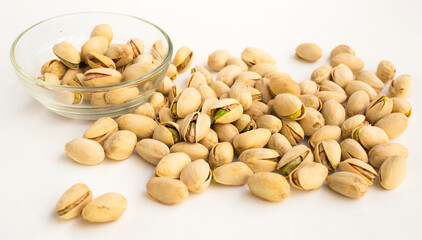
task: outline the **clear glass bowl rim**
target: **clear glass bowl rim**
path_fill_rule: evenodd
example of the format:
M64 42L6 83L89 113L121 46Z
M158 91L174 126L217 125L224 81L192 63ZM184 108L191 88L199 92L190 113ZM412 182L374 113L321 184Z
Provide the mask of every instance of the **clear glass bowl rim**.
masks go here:
M10 59L12 64L17 71L27 79L34 82L39 85L53 89L73 91L83 92L88 91L96 91L109 90L133 85L134 84L139 83L150 78L154 75L162 70L170 61L172 56L173 48L172 42L166 32L156 25L144 19L130 15L112 12L96 11L87 11L85 12L79 12L64 14L49 18L41 21L31 26L18 35L18 36L14 41L11 48L10 53ZM15 57L15 50L16 46L21 38L29 31L35 27L45 22L56 19L61 17L84 14L92 14L106 14L122 16L132 18L146 23L154 27L162 33L166 40L168 45L168 49L167 54L165 58L158 67L157 67L152 71L135 79L132 80L111 85L94 87L75 87L62 85L58 85L50 83L43 81L24 71L20 66Z

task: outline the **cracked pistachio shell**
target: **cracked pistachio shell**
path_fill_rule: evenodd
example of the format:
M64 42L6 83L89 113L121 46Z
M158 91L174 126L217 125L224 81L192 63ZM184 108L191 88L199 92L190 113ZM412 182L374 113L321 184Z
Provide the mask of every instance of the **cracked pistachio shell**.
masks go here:
M345 120L346 118L346 113L344 108L343 105L334 100L328 100L323 104L322 108L321 113L325 120L325 124L330 125L341 126Z
M190 157L192 161L199 159L208 159L209 152L207 148L201 144L197 143L179 142L170 147L170 151L171 153L178 152L182 152L186 153Z
M372 126L362 126L364 127L359 127L354 129L352 133L353 139L354 139L360 143L365 149L370 150L375 146L382 143L388 143L389 139L385 131L378 127Z
M405 116L409 118L411 115L412 111L410 103L405 99L404 98L400 98L394 97L396 98L391 98L393 101L393 108L392 113L401 113L405 115Z
M179 180L166 177L153 177L147 182L146 186L147 194L153 199L163 204L170 205L180 204L182 202L188 197L189 193L187 186L183 182Z
M95 165L100 163L104 160L105 156L104 150L102 146L97 142L93 140L85 139L76 139L72 140L65 145L65 153L74 161L81 164L88 165Z
M221 81L215 81L211 83L210 86L215 92L218 98L222 96L224 94L229 93L230 89L230 87L228 85Z
M258 81L262 78L260 74L256 72L249 71L245 71L240 73L235 77L235 82L243 82L249 86L251 87L255 87L257 81Z
M231 98L227 98L218 101L211 105L208 114L213 120L216 123L229 123L233 122L237 120L242 116L243 112L243 108L241 104L240 104L238 100Z
M152 137L154 139L160 141L164 143L168 146L170 147L174 144L180 141L181 141L180 131L179 126L177 123L171 122L163 122L161 123L155 127Z
M198 110L202 102L200 93L194 88L187 88L183 90L173 99L173 100L170 106L171 113L172 117L177 118L183 118L187 116L189 114Z
M292 146L296 146L299 142L303 140L305 135L304 132L303 128L301 126L297 121L293 120L288 120L282 119L282 127L280 133L284 135L288 140Z
M396 70L394 66L390 61L386 60L382 60L378 65L377 69L376 74L379 79L385 83L389 82L387 81L393 80L396 74Z
M161 83L158 89L156 90L159 92L163 94L164 95L169 95L167 94L171 91L173 84L172 80L170 78L166 76Z
M322 54L322 50L319 46L314 43L303 43L299 45L295 48L296 56L297 57L302 60L308 62L315 62L319 60L321 58Z
M99 24L95 26L91 33L91 38L93 37L100 36L104 37L108 40L109 44L112 40L113 38L113 32L111 26L108 24Z
M347 84L354 80L354 75L352 71L349 67L344 64L340 64L331 69L331 79L341 87L344 88L348 85Z
M325 120L323 116L320 112L313 108L307 108L306 111L306 116L302 119L298 121L298 122L302 128L305 135L306 136L310 136L316 131L322 127L326 124Z
M164 41L162 40L157 40L152 46L151 50L150 52L154 59L161 60L165 58L166 52L166 46Z
M300 95L299 98L305 106L305 107L309 107L319 111L322 109L322 103L320 99L314 95L310 94L303 94L305 95Z
M212 177L212 172L208 163L202 159L199 159L188 164L182 171L180 175L180 180L187 186L188 190L194 193L201 193L207 189L211 181Z
M170 64L167 71L166 75L169 79L170 77L170 80L174 81L177 77L178 75L177 68L172 64Z
M320 91L329 91L338 93L344 95L346 98L347 96L347 95L345 91L339 85L333 81L329 81L327 80L320 83Z
M244 151L248 149L255 148L261 148L265 146L268 142L271 136L271 132L267 129L259 128L253 130L242 133L236 136L233 140L233 145L237 153L240 154Z
M412 91L413 87L413 79L411 76L407 75L401 75L396 78L397 79L392 80L388 89L388 91L391 97L393 97L408 98L409 97Z
M210 150L219 143L217 132L212 129L209 129L205 136L198 142L203 145L209 150Z
M110 45L105 53L106 56L110 58L114 61L117 68L120 67L124 66L133 62L134 54L133 50L131 46L127 44L110 44Z
M216 145L210 150L209 157L208 161L211 168L214 168L220 166L224 164L230 163L233 161L234 155L234 150L232 144L228 142L221 142Z
M67 70L61 79L61 85L71 85L71 84L77 76L77 74L81 74L83 75L81 70L79 69L67 69Z
M63 79L62 78L67 71L67 67L60 61L56 59L53 59L43 64L42 68L41 69L41 74L50 73L56 75L59 79Z
M54 74L50 73L45 73L45 74L38 77L38 79L39 79L45 82L53 84L60 85L60 81L58 77Z
M63 85L71 86L76 87L81 87L85 86L84 83L86 79L85 80L85 75L81 72L83 71L71 70L74 71L78 71L73 74L74 73L69 73L71 74L65 77L67 78L63 78L60 84Z
M265 77L269 79L269 88L271 92L274 96L277 96L278 94L287 93L294 95L294 96L299 97L301 92L301 89L299 83L295 82L287 73L279 72L272 72L265 75Z
M105 99L105 92L100 92L98 93L92 93L91 99L90 100L90 104L93 105L98 105L96 106L104 105L108 105L108 104Z
M109 222L114 221L121 217L121 216L125 211L127 207L127 201L125 197L120 194L116 193L107 193L102 195L95 198L86 205L82 210L81 215L84 220L91 222Z
M195 66L195 67L191 69L191 74L193 74L195 72L200 72L205 78L207 82L207 84L211 84L212 80L212 76L208 69L205 68L205 67L198 65Z
M89 202L92 200L92 193L90 189L84 183L79 183L74 185L67 190L63 194L57 203L55 209L57 215L59 219L67 220L75 218L79 216L81 211L85 206Z
M168 146L160 141L153 139L146 138L141 140L136 144L135 151L145 160L150 163L154 165L157 165L162 158L170 153Z
M348 53L354 55L355 55L355 51L349 46L341 44L341 45L336 46L334 49L333 48L330 54L330 58L332 58L337 55L341 53Z
M382 164L379 170L379 176L380 174L379 180L380 184L384 189L391 190L397 187L402 183L406 176L407 168L407 164L406 159L402 156L392 156L385 160Z
M232 65L236 65L240 67L241 67L244 72L247 71L248 71L249 67L248 66L241 58L233 57L231 58L227 61L226 66Z
M207 81L204 75L200 72L192 72L187 82L187 87L191 87L196 88L200 85L203 84L207 84Z
M328 175L328 171L326 167L320 163L311 162L301 166L294 170L290 177L290 182L295 188L303 190L310 190L317 189L321 187L325 181Z
M354 93L361 90L365 91L368 95L370 99L370 100L374 100L378 95L376 91L370 86L364 82L360 81L352 81L347 85L345 89L347 96L349 96L349 97Z
M155 118L155 111L151 103L147 102L145 102L140 105L134 110L134 114L143 115L152 118L152 119Z
M270 138L267 146L270 149L277 151L278 154L282 157L286 152L292 148L291 144L285 136L279 133L274 133Z
M337 168L341 160L341 148L339 144L336 140L327 140L321 142L317 144L314 150L314 154L315 162L321 163L322 164L327 167L327 168L330 173L334 172Z
M181 131L180 132L183 139L187 142L196 143L200 141L207 133L210 128L211 122L210 118L209 117L206 113L200 112L193 112L185 117L180 127Z
M341 129L337 126L326 125L314 132L314 133L309 139L308 144L309 148L314 149L317 145L319 143L323 141L332 140L336 140L336 141L340 140L341 133Z
M146 63L141 62L133 64L126 68L123 74L124 81L129 81L140 77L150 72L156 68L157 66L158 68L158 64L154 63Z
M352 136L352 132L355 128L364 126L371 125L366 121L365 120L365 116L360 114L349 118L344 121L341 127L341 132L343 140L344 139L353 137Z
M137 138L135 134L133 132L126 130L120 130L110 135L105 142L103 146L107 157L114 160L124 160L130 157L132 154L134 150L135 146L137 142Z
M160 108L164 107L168 107L167 103L168 104L167 100L163 94L159 92L154 92L150 97L148 101L151 103L154 108L155 112L158 112Z
M94 52L100 54L105 54L109 46L109 42L105 37L101 36L96 36L92 37L82 45L81 50L81 56L84 61L86 61L87 57L89 54Z
M268 103L271 99L272 101L273 97L269 87L269 79L267 78L261 78L256 82L255 87L261 94L261 101L265 103Z
M314 157L311 150L307 147L303 145L298 145L293 147L282 156L277 165L277 172L286 177L291 175L298 167L314 161Z
M276 72L277 70L277 68L274 63L257 63L248 70L260 74L258 75L263 76L271 72Z
M255 121L249 115L245 114L244 114L235 122L234 123L234 127L235 125L238 130L240 134L241 133L252 130L257 128L257 125Z
M364 63L361 59L354 55L349 53L341 53L334 56L330 59L330 64L333 68L334 67L340 64L344 64L350 68L355 74L364 68Z
M282 123L280 119L275 116L271 115L263 115L259 117L258 116L256 123L258 128L264 128L270 130L272 134L280 131L282 127Z
M229 92L230 99L231 98L238 100L239 102L242 106L244 110L247 110L252 104L252 95L247 84L243 82L237 82L233 84Z
M357 159L366 163L368 162L368 155L365 150L356 140L349 138L347 138L340 143L341 153L341 160L343 161L351 158L356 159Z
M116 121L120 130L128 130L136 134L139 140L140 139L148 138L152 137L153 130L154 130L157 125L157 124L153 119L146 116L135 114L127 114L120 116Z
M381 166L384 161L390 157L397 155L404 156L402 157L407 158L409 154L409 152L408 148L401 144L397 143L385 143L377 145L370 150L368 154L369 160L370 163L373 167L378 168Z
M370 102L370 100L368 95L365 91L359 90L361 91L354 92L349 98L347 102L346 109L347 116L351 117L356 115L365 114L367 108Z
M230 88L234 83L235 79L237 75L241 73L242 71L241 67L240 67L236 65L229 65L220 70L217 75L216 80L219 81L223 82L229 86Z
M231 57L231 55L229 51L222 49L215 51L208 56L208 65L211 70L217 72L224 68Z
M355 77L356 81L361 81L366 83L370 86L378 93L384 88L384 83L373 73L367 70L362 70L358 72Z
M258 101L262 100L261 96L261 92L257 89L253 87L248 86L248 88L252 96L252 100L256 100Z
M160 123L165 122L176 122L176 119L172 117L170 112L170 108L169 108L165 106L164 107L160 107L158 111L158 115L155 116L155 120Z
M334 100L340 103L344 103L346 101L347 97L347 95L338 92L330 91L320 91L316 93L315 96L323 103L329 100Z
M306 114L306 109L304 105L301 100L297 97L291 94L285 93L281 94L278 94L274 99L273 108L277 115L281 118L291 120L299 120L304 118Z
M238 161L245 163L254 173L259 172L271 172L276 170L278 160L279 160L280 156L277 151L271 149L265 148L252 148L254 149L249 149L242 152L239 156Z
M217 96L214 90L208 85L204 83L198 86L197 89L201 96L202 101L203 100L210 97L216 98Z
M172 64L176 66L178 73L182 73L186 71L190 66L192 63L193 59L193 55L194 55L192 50L185 46L181 47L176 51L176 52L174 56L173 62Z
M234 125L229 123L224 124L220 124L216 123L218 124L213 124L213 128L216 132L218 136L219 141L222 142L228 142L232 143L234 138L238 135L239 135L239 131L238 130Z
M190 157L186 154L182 152L177 152L179 153L171 153L163 157L158 163L155 169L154 176L157 177L167 177L175 179L179 178L182 171L191 161Z
M167 99L168 97L168 102L171 104L173 102L174 98L176 98L182 91L182 89L176 85L173 85L171 89L168 94Z
M112 134L118 130L118 125L115 121L115 120L109 117L104 117L100 118L91 125L85 132L83 136L83 138L93 140L101 144L103 144L106 139Z
M307 94L312 94L312 95L319 91L320 87L315 81L309 80L304 80L299 83L302 95Z
M249 177L253 175L252 171L247 165L242 162L231 162L233 163L228 163L215 168L213 171L213 177L214 181L220 184L234 186L238 186L243 185L247 182Z
M383 94L371 102L368 107L365 114L366 118L371 124L375 124L377 121L391 113L393 108L393 100L390 99Z
M400 113L392 113L388 115L387 115L376 122L375 126L380 128L384 130L388 137L391 139L398 137L407 129L408 125L408 119L404 114Z
M133 54L133 58L135 58L140 55L144 53L144 45L143 41L137 38L131 38L127 43L132 49Z
M259 117L266 114L270 114L270 109L268 105L260 101L256 100L255 99L252 103L252 104L249 109L244 112L244 113L249 115L250 117L256 121L258 117Z
M378 176L378 175L374 168L370 165L358 159L351 158L341 162L339 165L339 171L341 172L345 172L343 171L354 173L364 178L370 187L372 185L376 176Z
M252 47L248 47L242 51L241 56L242 60L249 66L252 66L258 63L270 63L274 64L276 63L272 56L268 53L258 48Z
M310 79L318 84L326 80L330 80L331 76L332 67L329 65L325 65L315 69L312 73Z
M199 110L204 113L208 114L208 112L210 108L212 105L213 104L219 100L217 97L208 97L204 99L203 100Z
M136 98L140 93L139 89L135 85L135 87L122 88L116 89L109 91L105 94L105 99L107 103L112 104L118 104L126 102Z
M122 80L122 75L117 70L108 68L94 68L96 69L91 69L85 72L84 75L85 79L83 82L84 86L90 87L94 87L110 85L116 84L121 82Z
M110 58L104 55L93 52L91 53L89 53L86 60L87 64L92 68L107 68L116 69L116 67L114 61Z
M53 52L59 59L62 63L71 69L78 69L81 61L81 56L78 50L71 44L67 42L63 41L53 46Z
M251 176L248 180L248 187L251 193L256 196L265 200L275 202L280 201L289 196L290 192L290 187L285 177L275 173L267 172L258 172Z
M348 172L336 172L327 177L326 181L329 187L336 192L350 198L357 199L365 195L369 188L368 184L364 178L354 173Z

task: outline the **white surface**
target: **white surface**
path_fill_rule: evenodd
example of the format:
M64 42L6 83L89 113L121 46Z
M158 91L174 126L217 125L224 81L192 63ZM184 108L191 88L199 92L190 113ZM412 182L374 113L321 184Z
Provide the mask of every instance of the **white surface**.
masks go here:
M421 147L420 138L421 133L422 73L422 27L422 1L274 1L211 1L207 3L198 1L185 2L179 1L62 1L20 1L2 0L0 59L3 73L0 97L1 104L0 171L0 239L240 239L355 239L422 239ZM375 71L379 60L387 59L393 62L399 74L411 74L415 80L413 93L409 100L414 108L407 132L395 141L405 144L410 150L407 179L394 191L385 191L375 184L361 200L350 200L335 193L326 186L317 191L305 192L292 189L290 197L279 203L268 203L250 195L247 187L225 187L214 184L202 195L191 194L183 204L171 207L158 204L146 195L145 184L152 175L154 168L135 154L123 163L106 160L99 166L88 167L75 164L64 155L63 146L67 141L81 136L90 122L66 119L50 112L27 95L16 79L8 57L11 44L15 37L27 27L45 18L65 13L88 10L98 10L122 12L150 20L168 32L176 48L186 44L196 53L194 64L205 64L208 54L219 48L229 49L233 56L238 56L244 47L253 46L265 49L273 55L280 70L288 73L297 81L308 79L313 69L327 63L327 57L331 49L340 43L349 44L366 63L365 68ZM55 216L53 210L57 200L66 189L76 182L86 183L96 196L108 192L122 193L128 200L128 209L118 221L106 224L89 224L81 220L59 221ZM324 53L323 59L314 64L306 64L294 59L294 48L301 42L314 42L320 45ZM181 87L188 76L184 75L176 80Z

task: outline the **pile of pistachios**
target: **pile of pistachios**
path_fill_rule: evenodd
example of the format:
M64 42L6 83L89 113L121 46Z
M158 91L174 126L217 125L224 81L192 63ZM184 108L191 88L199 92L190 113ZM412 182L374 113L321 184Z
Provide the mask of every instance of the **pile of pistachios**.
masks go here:
M155 170L146 186L146 192L153 199L164 204L178 204L188 197L189 193L203 193L212 183L232 186L247 185L252 194L269 201L279 201L289 196L291 186L304 191L318 189L326 182L329 188L349 198L361 198L377 178L381 187L390 191L401 184L406 174L406 162L409 152L406 147L398 143L391 143L390 139L398 137L406 130L412 107L406 99L411 94L413 81L409 75L396 76L396 70L391 62L384 60L379 63L376 74L364 69L364 63L349 46L339 45L330 52L330 65L320 66L311 73L310 79L297 83L286 73L278 71L273 58L269 53L254 47L247 47L241 54L241 58L232 57L227 50L217 50L209 55L208 68L200 66L193 67L185 90L164 80L157 92L153 93L148 101L142 104L132 113L123 115L115 120L111 118L100 118L88 128L82 138L73 140L66 144L65 151L70 158L81 164L92 165L101 163L106 157L113 160L124 160L130 157L135 150L142 159L155 166ZM322 51L316 44L306 43L298 46L296 53L299 59L315 63L322 55ZM173 63L179 73L188 69L192 63L193 53L188 47L182 47L176 52ZM382 94L385 84L389 85L387 94ZM169 76L176 76L169 70Z

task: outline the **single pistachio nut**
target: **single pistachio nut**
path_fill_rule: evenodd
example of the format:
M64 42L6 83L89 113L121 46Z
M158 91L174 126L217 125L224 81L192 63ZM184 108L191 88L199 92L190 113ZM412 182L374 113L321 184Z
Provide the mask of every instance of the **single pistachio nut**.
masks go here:
M383 129L389 138L390 139L396 138L403 134L406 129L407 129L408 123L408 119L404 114L400 113L392 113L390 114L385 116L376 122L375 126L380 128Z
M112 40L113 38L113 32L111 26L108 24L99 24L95 26L91 33L91 38L93 37L100 36L104 37L108 40L109 44Z
M263 50L253 47L248 47L242 51L241 56L242 60L249 66L252 66L258 63L270 63L274 64L276 63L272 56Z
M280 156L281 157L288 151L292 148L291 144L285 136L279 133L274 133L270 138L268 144L267 143L268 148L276 151Z
M257 63L248 70L254 72L255 72L259 74L260 76L264 76L267 74L271 72L275 72L277 71L277 67L272 63Z
M60 61L56 59L54 59L49 61L44 64L43 65L41 69L41 74L50 73L56 75L60 80L64 76L67 71L67 68L65 64L64 64Z
M81 55L79 52L73 45L68 42L63 41L53 46L53 52L59 59L62 63L71 69L78 69L81 61Z
M171 153L163 157L158 163L155 169L154 176L157 177L167 177L177 179L179 178L182 171L191 161L190 157L186 154L182 152L177 152L179 153Z
M89 127L85 132L83 136L83 138L93 140L101 144L102 145L109 136L114 133L118 130L118 125L115 120L109 117L103 117L101 118L100 118Z
M347 99L347 95L346 93L343 89L343 88L338 85L338 84L333 81L332 81L327 80L320 83L320 90L321 92L326 91L335 92L345 96Z
M171 89L168 94L167 98L169 103L171 104L173 102L174 98L176 98L182 91L182 89L176 85L173 85Z
M340 126L342 125L346 118L346 113L344 108L341 104L334 100L328 100L323 104L322 108L321 113L325 120L325 124L329 125Z
M99 106L108 105L108 104L105 99L105 94L107 93L103 92L100 92L96 93L92 93L91 100L90 98L90 103L91 105L95 105Z
M331 52L330 55L330 59L337 55L341 53L346 53L350 54L355 55L355 51L349 46L341 44L341 45L336 46Z
M331 72L333 68L329 65L325 65L315 69L312 73L310 79L318 84L326 80L330 80L331 76Z
M180 142L171 146L170 151L171 153L178 152L183 152L187 154L191 159L193 161L197 160L198 159L208 159L209 152L207 148L201 144L198 143Z
M287 73L279 72L273 72L266 74L265 77L269 79L269 88L271 92L274 96L277 96L278 94L287 93L294 95L294 96L299 97L301 92L301 89L299 83L295 82Z
M156 113L158 112L160 108L164 107L168 107L168 102L164 95L162 93L158 92L153 92L155 93L152 93L148 101L151 103Z
M150 72L156 68L157 66L158 68L158 64L154 63L148 63L138 62L140 63L135 63L126 68L123 74L124 81L128 81L139 78L144 75Z
M61 81L61 85L71 85L71 83L77 76L77 74L82 74L82 71L79 69L67 69L64 75L62 76Z
M134 99L139 96L140 92L138 88L137 86L133 87L121 88L108 91L105 95L105 99L107 103L112 104L118 104L126 102L131 100Z
M261 101L265 103L268 103L271 99L272 101L273 97L269 87L269 79L267 78L261 78L256 82L255 87L261 94Z
M173 81L177 78L178 74L177 69L173 64L170 64L167 71L166 75L169 79Z
M341 133L341 129L337 126L326 125L315 131L313 135L309 138L308 145L310 149L315 149L318 143L323 142L321 141L333 140L337 141L340 140Z
M176 66L178 73L182 73L186 71L190 66L192 64L193 58L193 51L191 50L187 47L183 46L177 50L175 56L174 54L173 65L175 65Z
M354 80L354 75L352 71L349 67L344 64L340 64L336 66L331 70L331 79L341 87L344 88L348 85L347 84Z
M378 175L374 168L370 165L358 159L351 158L344 161L342 161L339 165L339 171L341 172L345 172L343 171L354 173L364 178L368 184L369 186L373 184L375 177L378 176Z
M229 86L230 88L234 83L235 79L237 75L241 73L242 71L241 67L240 67L236 65L229 65L220 70L217 75L216 80L219 81L223 82Z
M74 161L81 164L86 165L95 165L100 163L104 160L105 156L104 150L102 146L97 142L93 140L85 139L76 139L72 140L65 145L65 153Z
M120 83L122 80L122 75L116 70L108 68L94 68L96 69L91 69L89 70L84 73L85 81L83 81L83 84L88 87L94 87L110 85Z
M259 73L251 71L246 71L239 73L235 78L235 82L243 82L249 86L251 87L255 87L257 81L258 81L263 78L262 77Z
M238 128L234 125L230 123L222 124L217 123L212 125L213 128L217 134L218 138L220 142L227 142L232 143L234 138L239 135L239 133Z
M89 54L94 52L100 54L105 54L109 46L109 42L106 37L100 36L96 36L92 37L82 45L81 50L81 59L85 61L86 62L87 57Z
M350 117L357 115L365 114L367 108L370 102L370 100L368 95L365 91L361 90L354 92L349 98L347 102L346 109L347 116Z
M200 85L202 84L206 84L207 86L207 81L204 75L200 72L192 72L187 82L187 87L191 87L196 88Z
M242 133L236 136L233 140L233 145L237 153L240 154L244 151L248 149L255 148L261 148L265 146L268 142L270 137L271 137L271 132L267 129L262 128L258 128L253 130Z
M144 53L144 45L143 41L137 38L131 38L127 43L132 49L133 54L133 58L135 58Z
M298 121L298 122L302 128L305 136L310 136L316 131L322 127L325 126L326 122L322 114L317 110L313 108L307 107L306 110L306 114L304 118Z
M355 77L356 81L361 81L366 83L374 89L377 93L381 92L384 87L384 83L373 73L367 70L362 70L358 72Z
M347 53L341 53L334 56L330 59L330 64L333 68L334 67L340 64L344 64L350 68L353 72L353 73L357 73L358 72L364 68L364 62L359 58L353 54Z
M315 62L319 60L321 58L322 54L322 50L319 46L314 43L303 43L299 45L298 45L295 50L296 52L296 57L297 57L302 60L308 62Z
M82 93L63 91L58 91L56 92L55 93L55 99L59 102L60 102L64 104L75 105L82 104L82 103L84 99L84 95Z
M209 129L205 136L198 142L203 145L209 150L210 150L219 143L217 132L212 129Z
M173 84L172 80L170 78L166 76L161 83L158 89L156 90L159 92L163 94L164 95L169 95L167 94L171 91Z
M273 107L275 112L281 118L291 120L299 120L304 118L306 114L306 109L304 105L301 100L297 97L291 94L285 93L281 93L283 94L278 94L274 99Z
M127 130L120 130L110 135L104 143L104 149L107 157L114 160L124 160L130 157L132 154L134 150L137 143L137 139L136 135L132 132Z
M210 128L211 124L211 120L207 114L202 112L193 112L184 118L183 122L180 127L181 127L181 131L180 132L183 139L188 142L195 143L199 142L207 133Z
M173 100L170 106L171 113L172 117L177 118L183 118L190 114L190 113L194 112L198 110L202 102L200 93L194 88L187 88L183 90L173 99Z
M219 100L217 97L208 97L204 99L203 100L199 110L200 111L208 114L208 112L210 108L213 104Z
M236 65L240 67L241 67L244 72L247 71L248 71L249 67L248 66L241 58L233 57L231 58L227 61L226 66L232 65Z
M397 79L392 80L388 89L388 91L391 97L393 97L408 98L413 88L413 79L411 76L407 75L401 75L396 78Z
M352 132L355 128L371 125L365 120L365 116L360 114L349 118L344 121L341 127L341 132L343 140L344 139L353 137L352 136Z
M238 120L234 122L234 124L240 133L241 133L252 130L257 128L257 124L249 115L245 114L243 114Z
M312 190L317 189L321 187L325 181L328 175L328 171L326 167L320 163L310 162L295 169L289 178L290 182L295 188L303 190Z
M338 172L334 173L327 177L326 181L329 187L336 192L350 198L356 199L360 198L365 195L369 188L367 181L362 177L354 173L348 172L342 171L344 172Z
M409 154L409 152L408 148L401 144L397 143L385 143L377 145L370 150L368 154L370 164L374 167L376 168L380 168L383 162L390 157L398 155L407 158Z
M151 55L155 58L153 59L162 60L165 58L166 54L166 45L164 41L162 40L157 40L152 46L151 50L150 51Z
M337 168L341 160L341 148L337 141L335 140L327 140L321 142L317 144L314 150L314 154L315 162L321 163L322 164L327 167L327 168L330 173L334 172Z
M347 97L347 95L338 92L330 91L320 91L316 93L315 96L323 103L329 100L334 100L340 103L344 103L346 101Z
M392 100L385 95L383 94L377 98L372 101L369 105L366 111L366 118L371 124L375 124L378 120L386 116L392 112L393 106L393 100Z
M211 181L212 177L212 172L208 163L202 159L199 159L188 164L182 171L180 175L180 180L187 186L188 190L194 193L201 193L207 189Z
M182 202L188 197L189 193L187 186L183 182L179 180L166 177L153 177L147 182L146 186L147 194L153 199L163 204L170 205L180 204Z
M280 119L275 116L271 115L267 114L269 115L263 115L257 118L257 119L256 123L258 128L264 128L270 130L272 134L280 131L282 127L282 123Z
M359 127L354 129L352 132L353 139L354 139L360 143L365 149L370 150L375 146L382 143L388 143L389 139L385 131L378 127L372 126L362 126L364 127Z
M214 168L220 166L224 164L230 163L233 161L234 155L234 150L232 144L229 142L221 142L216 145L210 150L209 157L208 161L211 168Z
M271 149L265 148L252 148L254 149L249 149L242 152L239 156L238 161L245 163L254 173L259 172L271 172L276 170L277 165L278 161L280 158L280 156L277 151Z
M106 56L110 58L114 61L117 68L120 67L124 66L133 62L134 54L133 50L131 46L127 44L110 44L110 45L105 53Z
M134 64L139 63L146 64L150 64L154 63L154 59L152 55L150 53L146 52L143 53L139 55L140 56L135 57L132 63ZM173 66L175 65L171 64L169 65L173 65ZM169 67L170 69L170 66Z
M280 133L286 137L292 146L294 146L298 145L300 141L304 140L305 134L303 129L301 126L297 121L293 120L282 119L282 127Z
M376 91L370 86L364 82L360 81L352 81L347 85L345 89L347 96L349 96L349 97L354 93L361 90L365 91L368 95L371 101L375 99L378 95Z
M395 98L391 98L393 101L393 108L392 113L396 113L395 112L404 114L405 116L409 118L411 115L412 111L410 103L405 99L403 98L393 97Z
M152 118L152 119L155 118L155 111L151 103L147 102L145 102L140 105L134 110L134 114L136 114L146 116Z
M385 83L391 80L393 80L396 74L396 70L393 64L387 60L382 60L378 65L376 73L377 77Z
M319 91L320 87L315 81L309 80L304 80L299 83L302 95L305 94L312 94L312 95Z
M38 77L38 79L40 79L42 81L53 84L60 85L60 81L58 77L54 74L50 73L45 73L45 74Z
M204 83L198 86L197 89L201 96L201 99L204 100L207 98L213 97L211 98L216 98L217 96L214 90L208 85Z
M391 190L397 187L402 183L406 176L407 168L407 164L406 160L403 156L397 155L399 156L394 156L390 157L383 162L379 170L379 172L380 178L379 176L380 185L384 188L388 190Z
M229 51L222 49L221 50L217 50L212 53L208 56L208 65L211 70L217 72L224 68L231 57L231 55Z
M229 92L230 99L231 98L236 99L242 106L244 110L245 110L249 109L252 104L253 99L252 96L250 89L249 91L249 87L246 83L242 82L237 82L233 84Z
M268 105L260 101L256 100L255 99L252 103L252 104L249 109L244 112L244 113L249 115L250 117L256 121L258 117L259 117L266 114L270 114L270 109Z
M248 182L248 187L251 193L256 196L265 200L275 202L280 201L289 196L290 192L290 187L285 177L275 173L267 172L258 172L249 177Z
M319 111L322 109L322 102L319 98L312 94L303 94L305 95L300 95L299 98L305 106L305 107L309 107Z
M285 177L290 176L294 171L294 170L300 166L314 161L314 157L311 150L307 147L303 145L299 145L293 147L283 155L283 156L279 161L277 165L277 172L284 176Z
M202 73L205 78L206 78L207 84L211 84L212 80L212 76L210 72L204 67L199 65L196 65L195 67L191 69L191 74L195 73L193 72L198 72Z
M146 138L144 139L143 139L137 143L135 149L138 154L145 160L150 163L154 165L157 165L162 158L170 153L170 151L167 145L157 140L153 139Z
M79 183L74 185L64 192L57 203L55 209L57 215L59 219L67 220L75 218L79 216L81 211L85 206L85 205L92 200L92 193L90 189L84 183Z
M146 116L135 114L126 114L121 116L115 121L118 123L119 129L123 130L127 130L131 131L137 135L138 139L141 139L148 138L152 137L153 132L157 124L154 120Z
M249 177L253 175L252 171L247 165L242 162L231 162L233 163L229 163L216 167L213 171L213 180L217 183L225 185L236 186L243 185L247 182Z
M107 68L116 69L116 66L113 60L110 58L104 55L93 52L91 53L89 53L86 60L87 64L92 68Z
M209 110L208 113L209 115L215 123L229 123L233 122L237 120L242 116L243 112L243 108L241 104L240 104L238 100L231 98L226 98L228 99L223 99L216 102L212 105L211 105Z
M356 159L357 159L366 163L368 162L368 155L365 150L356 140L349 138L347 138L340 143L341 153L341 160L343 161L351 158Z
M152 137L153 139L158 140L164 143L168 146L170 147L176 143L180 142L182 140L181 138L179 126L177 123L171 122L163 122L161 123L155 127Z
M219 99L223 94L229 93L230 89L230 87L228 85L221 81L215 81L211 83L210 86L214 91Z

